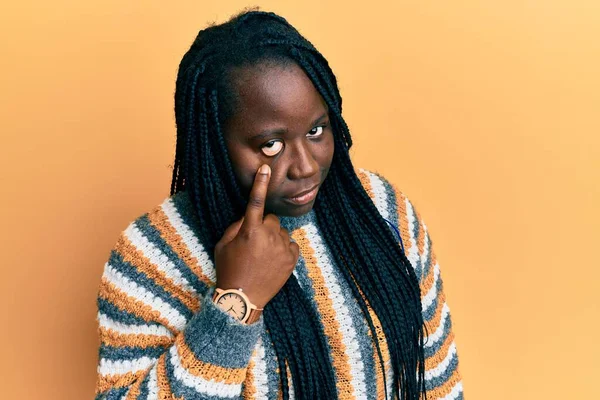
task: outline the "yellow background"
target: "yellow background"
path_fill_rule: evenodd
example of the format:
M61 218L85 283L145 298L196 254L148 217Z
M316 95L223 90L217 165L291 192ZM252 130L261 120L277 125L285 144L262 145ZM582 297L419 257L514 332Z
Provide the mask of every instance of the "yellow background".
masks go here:
M356 142L352 155L356 165L383 173L412 199L429 227L438 255L453 320L467 399L599 399L599 264L595 254L600 226L600 1L527 1L311 1L258 1L263 8L281 13L316 45L330 62L340 82L347 119ZM6 1L0 14L1 250L1 397L27 399L92 399L97 358L96 293L103 267L118 234L132 220L161 202L168 194L175 135L173 111L174 82L178 63L198 31L209 21L220 22L249 3L241 1L92 1Z

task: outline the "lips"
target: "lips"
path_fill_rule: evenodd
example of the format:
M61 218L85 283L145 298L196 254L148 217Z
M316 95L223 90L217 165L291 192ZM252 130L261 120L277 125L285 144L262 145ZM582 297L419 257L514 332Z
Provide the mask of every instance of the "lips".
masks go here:
M286 196L286 198L290 199L300 197L303 195L308 193L315 189L319 184L317 184L305 190L297 193L291 196Z

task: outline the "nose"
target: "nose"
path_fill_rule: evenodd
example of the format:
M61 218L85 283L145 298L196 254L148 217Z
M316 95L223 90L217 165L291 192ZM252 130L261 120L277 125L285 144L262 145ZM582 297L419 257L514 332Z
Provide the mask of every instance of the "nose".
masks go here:
M294 145L291 154L291 159L288 171L288 178L291 180L299 180L312 177L319 172L319 165L311 151L310 144L306 143L299 143Z

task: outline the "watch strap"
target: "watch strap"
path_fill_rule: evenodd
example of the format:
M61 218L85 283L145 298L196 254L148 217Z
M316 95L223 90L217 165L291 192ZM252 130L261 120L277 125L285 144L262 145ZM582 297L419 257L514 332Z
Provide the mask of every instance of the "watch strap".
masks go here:
M262 309L259 309L255 308L251 310L247 320L246 319L245 324L252 324L259 320L261 313L262 315Z

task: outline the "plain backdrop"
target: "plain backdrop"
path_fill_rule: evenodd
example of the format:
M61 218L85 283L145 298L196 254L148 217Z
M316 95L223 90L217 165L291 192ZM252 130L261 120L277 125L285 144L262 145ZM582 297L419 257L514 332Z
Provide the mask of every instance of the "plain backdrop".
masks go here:
M327 57L338 78L344 101L344 114L356 142L351 154L355 165L382 173L411 198L428 226L440 264L453 320L466 399L600 399L598 330L600 266L596 254L600 223L600 2L595 0L419 1L211 1L25 1L4 2L0 16L0 183L1 306L0 355L1 397L25 399L92 399L98 351L96 297L102 269L121 229L168 197L175 140L173 105L174 83L179 61L200 29L212 21L221 22L246 6L257 5L285 16Z

